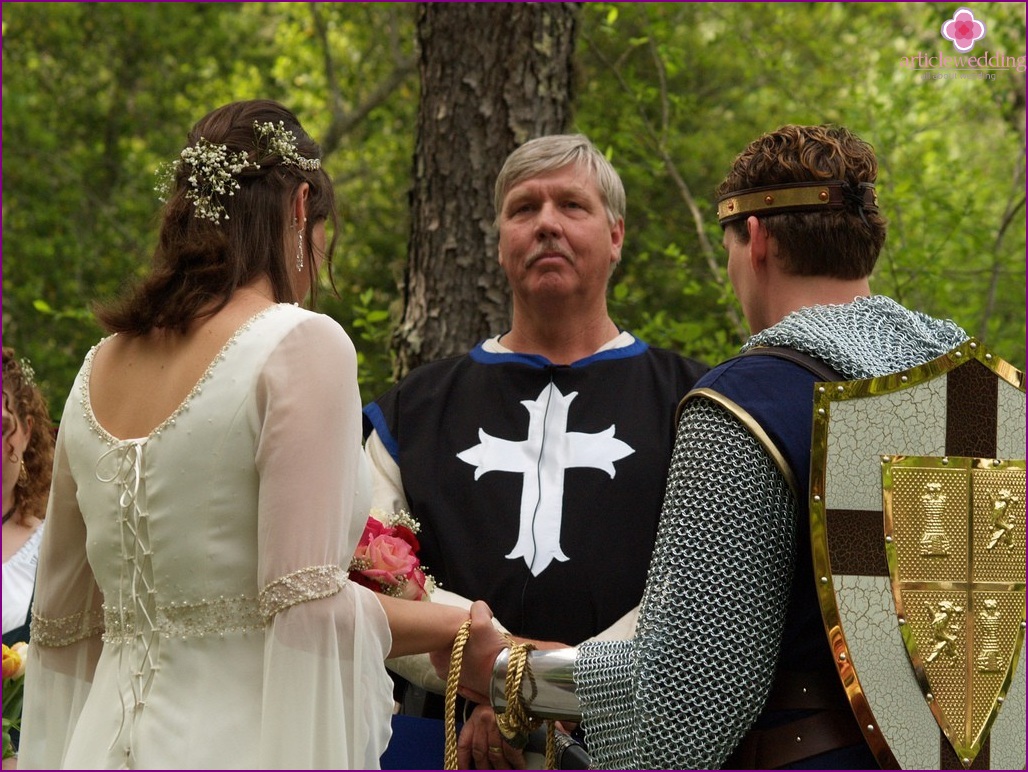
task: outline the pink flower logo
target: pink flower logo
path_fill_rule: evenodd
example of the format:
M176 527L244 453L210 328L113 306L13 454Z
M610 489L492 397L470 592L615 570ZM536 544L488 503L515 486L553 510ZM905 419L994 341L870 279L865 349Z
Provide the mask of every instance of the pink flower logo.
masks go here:
M948 20L942 25L941 33L944 38L953 42L955 48L963 54L973 49L974 43L985 36L986 29L984 23L975 19L972 12L967 8L961 7L955 13L952 19Z

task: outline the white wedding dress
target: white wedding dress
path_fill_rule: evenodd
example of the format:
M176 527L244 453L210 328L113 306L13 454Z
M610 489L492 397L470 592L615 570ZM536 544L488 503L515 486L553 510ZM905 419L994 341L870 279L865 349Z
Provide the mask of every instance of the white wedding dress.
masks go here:
M366 521L370 481L363 464L355 351L344 331L330 318L282 303L255 316L230 339L183 404L145 439L115 439L97 422L90 407L89 378L95 348L87 355L63 414L37 585L19 767L25 768L376 768L389 738L393 691L383 663L392 642L386 618L374 593L347 580L346 568Z

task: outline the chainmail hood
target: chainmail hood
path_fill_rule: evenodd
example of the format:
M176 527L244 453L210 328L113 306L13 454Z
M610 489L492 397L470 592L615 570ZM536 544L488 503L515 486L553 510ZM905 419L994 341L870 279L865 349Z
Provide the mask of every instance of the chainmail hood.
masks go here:
M967 333L952 321L936 319L925 314L907 309L885 295L855 298L852 303L806 307L790 314L777 324L754 335L742 348L746 350L756 346L786 346L817 357L849 379L876 377L899 371L942 355L967 339Z

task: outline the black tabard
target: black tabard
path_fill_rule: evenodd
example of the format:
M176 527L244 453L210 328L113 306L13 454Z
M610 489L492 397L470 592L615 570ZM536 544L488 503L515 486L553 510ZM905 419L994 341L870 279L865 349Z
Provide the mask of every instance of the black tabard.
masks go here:
M375 429L401 470L404 492L414 517L421 523L421 561L444 588L472 599L485 599L501 622L517 635L575 644L601 631L640 602L656 531L674 437L674 414L679 401L707 367L637 340L632 345L599 353L568 366L554 366L541 356L491 353L478 346L467 355L423 365L365 409L365 436ZM532 520L551 523L551 538L531 536ZM509 557L519 543L526 548L523 556Z

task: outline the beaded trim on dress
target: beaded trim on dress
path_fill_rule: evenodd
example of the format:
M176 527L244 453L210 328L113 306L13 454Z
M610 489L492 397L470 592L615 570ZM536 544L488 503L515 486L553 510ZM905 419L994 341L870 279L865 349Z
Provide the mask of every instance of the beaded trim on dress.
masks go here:
M183 602L157 606L154 627L160 636L184 639L251 630L263 629L264 621L259 611L257 599L246 595L236 597L220 598L192 603ZM104 630L103 639L105 643L130 643L139 634L134 607L120 608L104 604Z
M203 374L184 399L173 412L147 435L145 439L157 437L161 432L174 426L179 415L188 409L191 402L202 390L203 386L212 376L216 367L225 357L228 351L236 342L238 338L268 313L275 309L291 304L277 304L261 310L252 316L238 328L226 342L206 368ZM83 415L94 433L109 446L131 440L138 441L145 438L129 438L119 439L108 432L97 420L92 409L89 385L94 357L101 346L115 336L111 335L106 337L90 349L85 359L80 388L80 400L83 410Z
M42 617L34 611L31 626L31 644L46 647L61 647L102 634L104 630L103 617L100 612L90 610L63 617L51 618Z
M334 595L350 580L341 567L334 565L321 565L308 567L294 571L271 582L261 590L259 597L260 614L268 621L277 614L293 605Z

